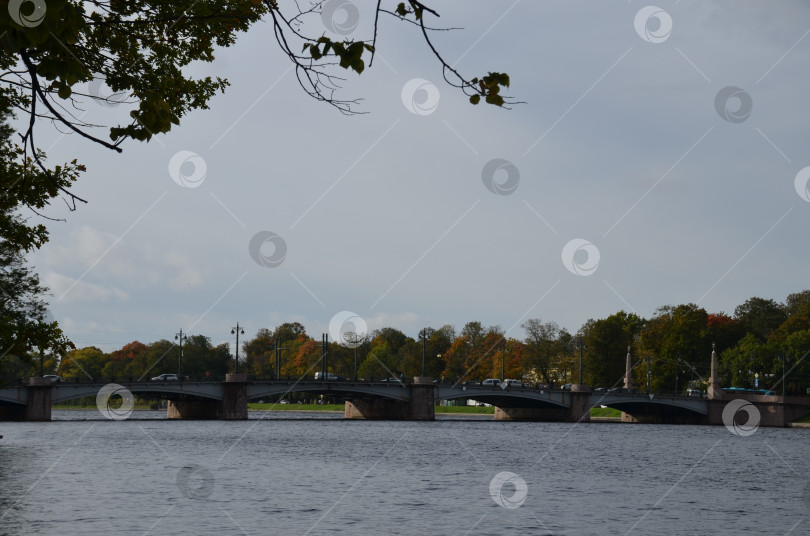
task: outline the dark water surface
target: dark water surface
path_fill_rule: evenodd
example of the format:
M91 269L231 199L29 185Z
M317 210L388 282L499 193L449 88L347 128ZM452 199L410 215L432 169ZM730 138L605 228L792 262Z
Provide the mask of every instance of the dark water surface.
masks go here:
M163 412L136 412L126 421L94 420L98 413L55 411L51 423L0 423L0 521L0 535L36 535L359 535L690 534L810 534L810 430L760 428L750 437L737 437L723 427L618 424L512 423L466 418L419 422L344 421L339 414L281 412L251 415L249 422L167 421Z

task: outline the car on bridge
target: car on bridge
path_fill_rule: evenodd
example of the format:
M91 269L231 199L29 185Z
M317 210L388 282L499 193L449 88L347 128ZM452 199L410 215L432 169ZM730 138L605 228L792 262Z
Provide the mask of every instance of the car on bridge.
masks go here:
M45 375L41 377L45 379L46 379L51 383L61 383L63 380L63 378L57 375Z
M515 379L505 379L503 383L503 386L507 388L512 387L524 387L524 383L522 381Z
M151 381L180 381L180 377L176 374L161 374L161 375L154 377L151 378Z
M314 379L318 380L337 381L342 379L341 377L335 374L331 373L315 372Z
M499 386L501 382L500 379L493 378L489 378L484 380L481 385L484 386Z

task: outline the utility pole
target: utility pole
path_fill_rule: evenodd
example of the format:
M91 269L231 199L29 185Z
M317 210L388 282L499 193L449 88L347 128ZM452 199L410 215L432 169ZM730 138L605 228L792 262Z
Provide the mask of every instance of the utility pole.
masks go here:
M234 373L238 373L239 353L239 337L240 333L244 335L244 330L240 328L238 321L236 327L231 329L231 334L236 334L236 353Z
M579 360L579 384L583 384L583 351L584 345L583 340L579 336L577 344L580 353Z
M182 366L182 349L183 341L187 339L187 335L184 334L181 327L180 332L175 335L175 340L179 340L179 346L178 367L178 371L177 375L179 380L182 380L182 374L181 376Z

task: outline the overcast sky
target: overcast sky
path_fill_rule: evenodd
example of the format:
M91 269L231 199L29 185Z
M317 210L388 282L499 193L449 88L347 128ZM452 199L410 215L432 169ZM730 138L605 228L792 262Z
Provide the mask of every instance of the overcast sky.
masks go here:
M472 107L461 93L442 82L440 69L415 29L383 16L376 63L360 77L348 72L342 97L363 97L360 116L348 117L304 95L266 24L255 26L211 65L196 66L194 73L226 76L233 86L174 130L147 143L127 142L122 156L40 125L38 139L52 163L78 157L89 168L74 190L90 203L69 214L57 203L48 214L68 222L48 224L52 240L31 260L52 292L50 310L77 346L95 345L110 351L136 339L147 343L184 331L234 343L229 331L238 320L250 337L260 328L297 320L317 339L337 313L349 310L365 320L369 329L392 325L415 337L420 327L480 321L522 338L521 323L530 317L556 322L573 333L589 318L601 318L623 309L649 318L660 305L694 302L712 312L729 312L752 295L783 300L789 293L808 288L810 204L804 167L809 166L810 10L803 2L657 2L658 10L636 1L575 2L462 0L436 3L443 25L464 28L435 37L446 59L470 77L497 70L510 74L512 96L524 102L507 111L484 105ZM351 0L360 16L354 36L370 37L374 1ZM128 108L90 104L85 118L98 121L125 115ZM322 19L310 20L311 34L325 32ZM351 29L353 22L339 9L336 21Z

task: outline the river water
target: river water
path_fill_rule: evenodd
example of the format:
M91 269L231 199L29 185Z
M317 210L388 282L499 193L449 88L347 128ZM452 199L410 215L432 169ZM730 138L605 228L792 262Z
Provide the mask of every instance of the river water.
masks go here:
M164 412L134 412L127 421L109 421L90 411L54 411L54 423L0 423L0 520L2 536L37 535L420 535L595 535L810 534L810 430L760 428L750 437L740 437L721 427L595 423L510 423L478 418L440 419L432 422L346 421L338 414L281 412L252 414L249 421L167 421Z

